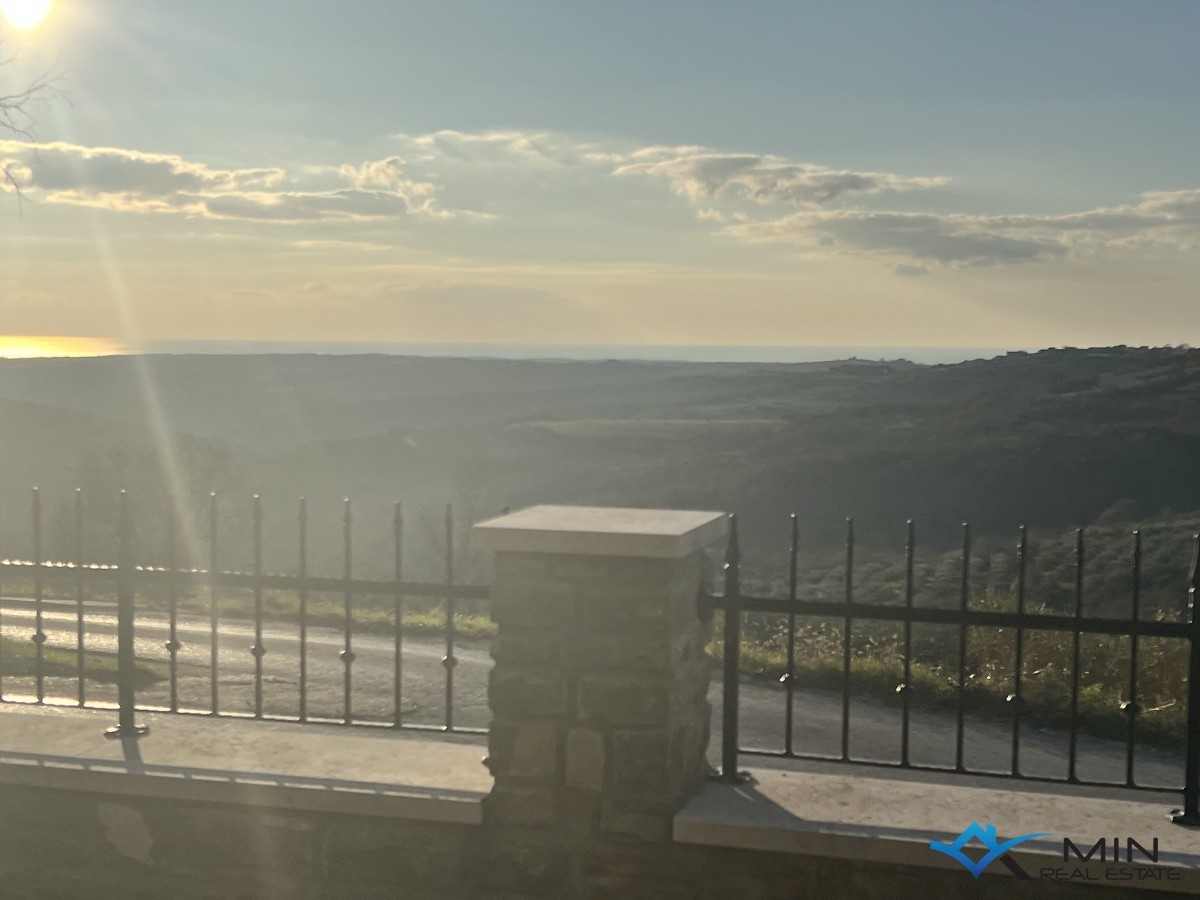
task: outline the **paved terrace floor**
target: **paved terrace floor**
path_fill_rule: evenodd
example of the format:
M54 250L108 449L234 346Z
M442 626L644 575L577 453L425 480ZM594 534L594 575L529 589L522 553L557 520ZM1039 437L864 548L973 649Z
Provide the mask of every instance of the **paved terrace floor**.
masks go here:
M481 822L481 802L491 786L491 776L481 762L486 750L479 741L438 735L432 738L372 730L157 714L139 716L152 732L138 740L110 740L102 733L115 717L101 712L9 705L0 705L0 783L181 799L257 803L271 806L469 824Z
M1011 853L1034 880L1046 869L1059 871L1055 878L1115 887L1114 898L1139 890L1200 893L1200 829L1171 824L1167 814L1178 801L1176 795L1009 782L963 776L953 779L920 773L897 773L812 763L789 770L751 769L751 781L742 785L711 784L675 818L674 837L677 842L961 870L960 863L930 849L930 840L951 843L973 822L996 825L1000 841L1041 832L1048 836L1022 844ZM1069 837L1086 854L1102 836L1108 838L1107 862L1063 862L1063 837ZM1130 836L1149 849L1158 836L1161 862L1155 867L1136 854L1133 864L1126 862L1126 841ZM988 866L984 877L1012 875L1000 862ZM1121 862L1114 865L1111 854L1112 839L1120 838ZM983 856L982 845L973 842L965 851L974 860Z

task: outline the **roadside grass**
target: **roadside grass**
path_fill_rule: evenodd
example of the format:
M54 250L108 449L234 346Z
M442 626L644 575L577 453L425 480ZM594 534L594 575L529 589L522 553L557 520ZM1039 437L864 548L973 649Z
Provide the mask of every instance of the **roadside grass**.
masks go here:
M1139 641L1138 692L1141 707L1135 727L1138 744L1176 751L1182 747L1186 730L1186 645L1178 640L1143 638ZM1122 706L1130 697L1130 641L1126 636L1084 635L1080 643L1081 673L1077 717L1080 733L1122 741L1129 735L1128 717ZM1069 726L1073 638L1065 632L1025 631L1021 683L1022 721L1029 725L1063 729ZM1013 720L1015 637L1014 629L973 627L968 630L962 703L967 713L995 721ZM851 660L848 687L852 694L901 706L897 688L903 681L903 637L900 624L856 623L851 635ZM945 626L913 626L909 684L912 708L954 710L959 702L957 629ZM801 689L842 691L844 683L841 623L805 621L797 623L794 674ZM776 681L787 669L787 631L784 617L747 614L739 666L745 676ZM446 631L444 602L415 596L404 600L403 630L407 636L441 637ZM359 595L351 604L351 626L359 632L389 634L395 630L392 600ZM485 641L497 632L486 601L460 601L454 620L459 639ZM308 596L306 621L309 626L342 629L346 622L343 596L323 593ZM299 623L300 599L292 592L266 591L262 602L266 621ZM0 650L4 674L32 674L33 644L5 639ZM219 618L253 618L254 604L249 591L228 591L218 598ZM211 600L204 591L181 594L175 602L179 613L205 617L211 614ZM75 674L75 651L46 648L46 673ZM89 653L89 677L115 682L115 657ZM972 609L1013 609L1015 602L1008 593L988 591ZM165 613L170 605L164 595L148 592L138 597L138 610ZM156 663L139 662L139 671L154 681L166 677ZM74 600L74 592L46 590L47 599ZM718 636L707 648L715 661L721 658L723 645ZM88 599L113 601L113 595L89 591ZM17 594L22 586L8 583L6 593ZM714 634L720 635L718 612Z
M35 678L37 673L36 648L32 641L0 637L0 674L7 678L18 677ZM76 650L44 646L42 674L46 677L74 678L78 676L78 655ZM98 651L85 651L84 668L86 680L99 683L116 684L118 671L117 655ZM137 688L145 688L169 678L169 667L163 663L139 660L135 664Z
M1014 711L1016 629L971 627L965 643L964 686L959 689L958 632L953 626L914 626L908 679L911 708L955 710L961 696L965 711L989 720L1011 722ZM851 633L849 678L844 671L845 652L840 623L797 624L793 673L800 688L840 692L844 686L854 695L885 701L899 709L902 701L898 686L904 683L904 636L900 624L856 624ZM1175 751L1183 748L1187 729L1186 696L1187 648L1184 641L1141 637L1138 651L1137 692L1141 709L1134 724L1137 744ZM1130 640L1126 636L1082 635L1080 641L1081 668L1076 717L1080 733L1123 742L1129 736ZM1025 630L1022 643L1021 690L1022 722L1035 727L1069 728L1074 637L1068 632ZM787 670L787 632L781 616L751 622L747 616L749 633L742 640L740 666L743 673L756 678L778 680ZM1008 608L1011 597L989 594L977 608ZM708 651L720 660L724 643L717 637Z
M394 603L392 599L358 594L351 602L351 623L355 631L391 634L395 631ZM444 601L418 597L406 597L403 602L403 627L407 635L444 635L446 628ZM467 640L489 639L495 632L486 601L459 600L454 618L456 635ZM344 596L327 593L313 593L307 598L305 622L310 626L341 629L346 621ZM263 595L264 621L299 623L301 608L299 596L293 592L268 590ZM253 594L246 590L226 589L217 598L218 618L253 619L255 612ZM180 592L176 599L176 609L181 614L206 617L212 614L212 602L206 591ZM152 612L167 614L171 604L164 591L146 590L138 593L136 603L137 613ZM73 603L77 598L72 588L51 582L44 585L43 596L48 600ZM11 579L3 584L5 596L33 596L33 584ZM84 594L85 602L116 603L116 593L89 587Z

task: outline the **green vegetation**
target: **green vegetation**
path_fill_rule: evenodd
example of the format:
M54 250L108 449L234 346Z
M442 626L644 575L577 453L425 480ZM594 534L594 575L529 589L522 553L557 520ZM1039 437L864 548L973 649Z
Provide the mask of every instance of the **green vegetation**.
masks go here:
M1179 640L1144 638L1139 641L1138 692L1142 709L1136 725L1139 742L1180 750L1186 731L1186 643ZM1080 731L1100 737L1125 739L1128 720L1122 705L1130 696L1130 639L1104 635L1083 635L1080 644L1081 673L1078 711ZM1028 631L1024 632L1021 686L1024 722L1063 729L1068 724L1074 637L1064 632ZM1010 721L1014 710L1008 698L1015 692L1015 629L974 627L967 632L963 702L968 713ZM850 637L850 693L900 705L897 687L903 683L904 629L900 623L856 623ZM910 701L915 708L954 709L958 700L958 631L952 626L914 625L912 631L912 655L910 665ZM794 672L798 685L811 689L842 690L844 654L842 623L798 620ZM787 628L784 617L748 614L741 652L743 672L774 680L787 671ZM1013 610L1013 595L990 592L973 609ZM719 658L723 648L718 638L709 650ZM1050 611L1040 606L1029 611L1042 614Z
M405 632L411 635L444 635L446 622L444 602L415 597L405 599L403 620ZM390 634L394 631L394 608L392 600L358 595L352 601L351 614L354 630ZM458 602L455 615L456 635L469 640L489 637L496 632L485 602L467 600ZM345 622L344 596L328 594L313 594L308 598L306 622L309 626L341 629ZM297 594L288 591L268 590L263 594L263 612L265 621L299 623L300 600ZM218 616L225 619L253 619L254 601L250 591L229 589L218 595ZM211 613L211 601L206 591L182 592L176 599L178 614L208 617ZM167 614L169 602L164 592L160 589L139 592L136 602L138 614L151 612ZM48 578L43 590L45 599L74 602L76 598L73 587L64 579ZM30 597L34 593L30 580L9 578L4 584L5 596ZM89 589L85 593L85 601L115 604L116 597L114 591Z
M36 646L30 641L0 637L0 673L7 677L36 677ZM43 674L49 678L56 677L75 678L78 674L78 655L75 650L46 646L43 655ZM87 650L85 654L85 676L89 681L116 684L118 668L115 654ZM136 664L136 686L140 689L169 678L169 670L165 664L140 660Z

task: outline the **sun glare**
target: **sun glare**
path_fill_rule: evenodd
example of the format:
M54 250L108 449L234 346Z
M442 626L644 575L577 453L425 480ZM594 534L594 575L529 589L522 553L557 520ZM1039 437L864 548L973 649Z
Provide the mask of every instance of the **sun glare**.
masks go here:
M122 350L120 346L108 340L97 338L27 336L16 335L10 336L0 335L0 359L27 359L61 357L84 357L120 354Z
M34 28L46 17L51 7L51 0L0 0L0 11L13 27L23 31Z

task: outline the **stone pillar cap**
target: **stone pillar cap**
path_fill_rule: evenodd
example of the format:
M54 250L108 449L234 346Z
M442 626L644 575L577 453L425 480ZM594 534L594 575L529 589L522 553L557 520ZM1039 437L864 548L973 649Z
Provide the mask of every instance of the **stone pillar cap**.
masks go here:
M476 524L472 530L474 546L492 551L662 558L680 558L718 541L728 533L728 515L722 512L600 507L538 505Z

